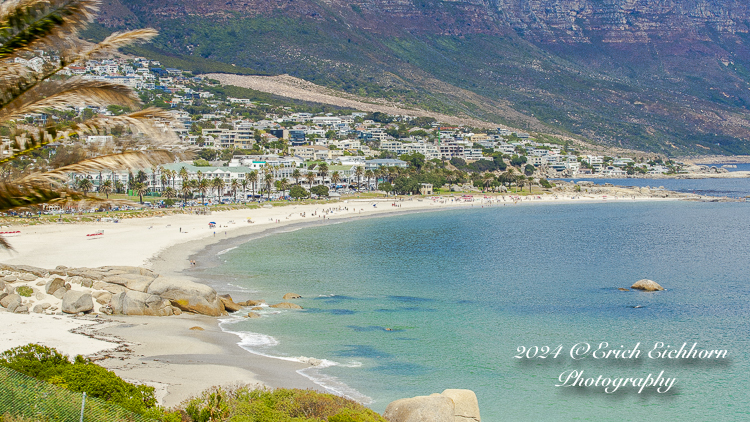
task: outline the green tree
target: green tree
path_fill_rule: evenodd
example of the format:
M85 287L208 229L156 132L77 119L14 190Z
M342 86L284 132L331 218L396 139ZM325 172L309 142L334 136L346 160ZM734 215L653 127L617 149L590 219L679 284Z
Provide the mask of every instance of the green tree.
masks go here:
M364 174L366 179L367 179L368 183L367 188L368 186L368 190L370 190L371 182L371 180L375 175L374 171L370 169L367 169Z
M294 177L295 183L295 184L299 185L299 179L303 176L298 168L295 168L291 175L293 179Z
M305 175L305 177L307 181L310 188L312 188L316 176L314 171L308 171Z
M329 168L327 164L325 163L321 163L318 167L318 173L322 179L322 183L325 183L325 179L327 176Z
M361 183L361 177L363 176L364 172L364 170L362 166L357 166L355 169L355 173L354 173L357 178L357 191L361 190L360 189Z
M255 197L256 185L258 181L258 171L254 170L246 174L246 180L251 184L252 188L252 192L253 198Z
M341 177L339 172L338 171L334 171L331 175L331 183L335 190L337 191L338 187L338 183L341 181Z
M291 187L290 191L290 195L292 198L299 199L306 198L309 196L309 192L301 186L299 185L295 185Z
M267 164L263 166L264 178L264 184L266 188L267 194L267 200L270 200L270 196L271 190L274 185L275 177L274 170L273 166Z
M314 194L320 197L327 197L329 194L329 189L327 186L323 185L316 185L310 189L310 193Z
M101 184L99 188L99 192L105 194L107 198L109 194L113 191L113 185L112 180L106 180L101 183Z
M163 196L169 200L170 200L176 197L177 195L177 193L175 189L171 187L167 187L163 192Z
M200 178L198 181L197 185L197 189L201 194L201 203L205 205L205 196L211 187L211 183L210 181L206 179Z
M236 201L236 194L239 189L241 185L241 182L237 179L233 179L230 184L230 188L232 192L233 201Z
M133 187L134 192L139 196L139 201L142 205L143 203L143 195L148 193L149 189L148 185L146 183L140 182L136 182Z
M215 189L217 189L216 190L218 197L219 201L220 200L223 193L223 190L225 186L225 183L223 179L224 178L216 177L211 181L211 187Z
M394 189L393 185L389 182L385 182L383 183L382 183L378 186L379 190L386 192L386 194L387 194L393 191Z
M93 186L93 182L88 178L85 177L78 180L77 185L78 189L82 192L85 197L87 193L92 190Z

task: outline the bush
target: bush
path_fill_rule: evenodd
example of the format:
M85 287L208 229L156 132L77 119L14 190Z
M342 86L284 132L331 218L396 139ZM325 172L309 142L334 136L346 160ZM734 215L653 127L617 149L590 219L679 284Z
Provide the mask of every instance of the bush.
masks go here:
M309 196L309 192L305 189L299 185L295 185L290 189L289 193L292 198L300 199L301 198L306 198Z
M32 288L28 286L21 286L16 289L16 293L21 296L26 297L30 297L33 293L33 288Z
M542 178L539 181L540 185L544 188L548 188L547 189L554 187L555 186L546 179Z
M317 186L313 186L310 190L311 193L320 196L327 197L329 194L329 189L327 186L323 185L315 185Z
M142 413L156 405L153 387L136 385L126 382L110 371L88 361L80 355L76 357L74 363L70 362L67 357L52 348L35 344L30 344L11 349L0 354L0 365L4 366L31 377L54 384L75 392L85 392L90 396L99 398L118 405L128 410L138 413Z
M329 394L319 393L311 390L285 389L269 390L265 388L255 389L244 387L233 389L225 389L214 387L188 402L184 411L196 422L205 422L223 420L234 420L272 422L279 421L302 422L387 422L382 417L373 411L349 399Z

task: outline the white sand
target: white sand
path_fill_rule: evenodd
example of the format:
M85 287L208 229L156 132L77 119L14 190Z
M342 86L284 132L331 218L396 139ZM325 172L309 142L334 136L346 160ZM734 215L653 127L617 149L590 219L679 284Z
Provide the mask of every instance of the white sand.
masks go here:
M21 314L13 314L4 311L0 313L0 320L2 324L0 328L0 351L6 350L31 343L37 343L49 347L53 347L72 358L79 354L86 356L117 347L117 344L91 338L83 335L70 332L72 330L94 324L93 322L56 315L32 314L25 315Z

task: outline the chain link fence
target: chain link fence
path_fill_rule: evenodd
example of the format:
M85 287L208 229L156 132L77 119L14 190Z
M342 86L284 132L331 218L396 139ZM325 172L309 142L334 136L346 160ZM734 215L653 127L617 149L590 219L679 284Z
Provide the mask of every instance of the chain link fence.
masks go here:
M154 421L97 398L85 397L85 401L82 393L73 392L66 389L25 375L0 365L0 419L5 415L28 418L35 421L64 422L77 422L81 421L94 422L111 421L134 422L151 422Z

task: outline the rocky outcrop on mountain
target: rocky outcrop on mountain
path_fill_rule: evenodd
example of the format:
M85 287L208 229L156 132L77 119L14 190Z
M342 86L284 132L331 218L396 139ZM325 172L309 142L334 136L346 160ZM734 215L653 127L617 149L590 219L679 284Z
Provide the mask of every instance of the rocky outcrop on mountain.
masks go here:
M369 0L327 0L324 8L316 0L303 0L292 2L269 2L262 0L249 0L241 2L226 2L221 0L157 2L142 0L127 1L127 7L117 0L105 3L99 22L110 27L122 26L125 21L132 23L149 19L156 21L194 16L221 20L232 16L253 17L280 14L321 21L334 18L364 30L389 34L402 31L437 33L447 35L502 34L511 29L532 39L557 43L591 43L597 40L612 43L647 43L651 38L674 39L687 37L710 42L707 28L720 33L747 33L750 3L737 1L706 0L698 2L668 2L617 0L605 2L590 0L542 0L531 2L524 0L500 0L489 2L482 0L463 0L446 2L437 0L409 1Z

